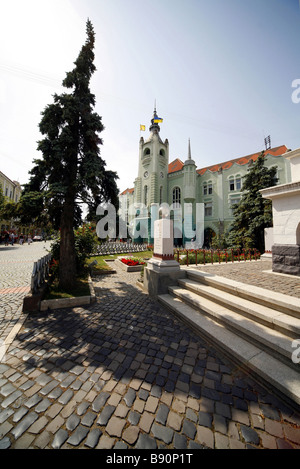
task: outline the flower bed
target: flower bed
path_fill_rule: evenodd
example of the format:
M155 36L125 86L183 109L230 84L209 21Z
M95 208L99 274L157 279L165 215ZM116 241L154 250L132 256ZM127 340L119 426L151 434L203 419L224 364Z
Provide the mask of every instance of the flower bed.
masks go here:
M145 265L145 262L138 259L130 258L120 258L121 262L128 266L134 266L141 265Z
M128 272L136 272L141 271L146 263L145 261L138 258L135 258L125 257L123 258L118 258L119 264L120 267Z

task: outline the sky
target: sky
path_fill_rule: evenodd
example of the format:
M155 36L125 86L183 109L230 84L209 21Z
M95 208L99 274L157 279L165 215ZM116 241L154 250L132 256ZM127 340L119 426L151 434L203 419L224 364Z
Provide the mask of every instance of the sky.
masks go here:
M101 116L105 129L100 135L103 140L101 155L108 169L118 172L118 188L122 191L133 186L138 172L139 140L141 136L147 138L155 101L159 117L163 118L160 134L161 138L169 140L170 162L177 158L187 159L189 138L193 157L198 169L264 150L264 138L270 135L272 147L284 145L292 149L300 148L300 64L299 60L300 14L299 0L42 0L0 0L0 170L10 178L23 184L28 181L34 159L43 157L37 150L37 142L43 138L39 131L42 111L53 102L53 94L67 91L61 86L66 73L73 69L75 61L86 39L86 20L90 18L96 34L95 55L96 71L91 82L91 89L96 97L95 111ZM140 132L140 124L146 125L146 132Z

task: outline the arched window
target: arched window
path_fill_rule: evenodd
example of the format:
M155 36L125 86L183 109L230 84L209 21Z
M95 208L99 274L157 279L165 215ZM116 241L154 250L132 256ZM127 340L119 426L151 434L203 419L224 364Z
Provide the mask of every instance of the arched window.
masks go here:
M159 153L161 157L162 155L164 157L165 156L165 152L164 149L161 149Z
M213 191L213 186L212 181L207 181L209 182L204 182L203 185L203 195L211 195Z
M177 206L181 205L181 191L179 187L177 187L173 189L173 202L174 206L175 206L179 207Z
M144 151L144 156L150 155L150 149L148 148L147 147Z
M235 179L235 189L239 191L241 190L242 184L242 180L240 175L237 175Z

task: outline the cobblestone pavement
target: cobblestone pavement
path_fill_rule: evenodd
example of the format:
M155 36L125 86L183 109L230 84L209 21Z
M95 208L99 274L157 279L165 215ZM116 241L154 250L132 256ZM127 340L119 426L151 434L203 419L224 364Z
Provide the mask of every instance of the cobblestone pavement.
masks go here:
M30 290L30 286L33 263L42 257L47 254L47 248L49 250L50 242L38 242L28 245L26 242L22 247L18 244L11 246L0 245L0 336L1 340L8 336L12 329L19 320L22 313L21 309L23 302L23 298L27 295Z
M228 361L212 347L139 289L135 283L140 274L118 271L117 274L95 278L94 283L97 300L92 306L46 312L30 315L0 364L0 448L71 449L83 448L110 449L154 449L167 448L175 450L264 448L285 449L300 449L300 415L283 403Z
M274 291L300 298L300 277L288 275L278 274L272 272L272 260L259 260L259 261L227 263L222 265L216 264L203 266L197 266L200 270L213 273L230 279L257 286ZM195 266L191 266L190 268L195 268Z

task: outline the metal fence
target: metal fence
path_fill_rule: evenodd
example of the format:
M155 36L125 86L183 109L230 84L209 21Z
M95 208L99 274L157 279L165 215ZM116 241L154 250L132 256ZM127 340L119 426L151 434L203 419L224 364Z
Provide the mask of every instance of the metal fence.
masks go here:
M123 243L113 243L107 242L109 243L104 243L98 246L96 255L107 255L122 254L127 253L142 252L147 251L149 245L145 244L141 244Z
M250 261L260 259L260 253L256 249L248 250L236 250L232 249L224 250L212 250L198 249L200 250L176 249L174 255L175 253L175 258L181 265L185 265L212 264L218 263L218 264L231 262L231 263L249 260Z
M31 279L31 293L33 294L37 293L38 290L45 282L48 279L50 270L50 263L52 258L52 254L48 254L34 263Z

